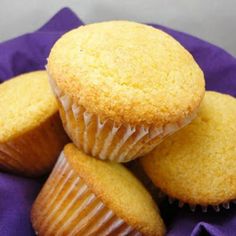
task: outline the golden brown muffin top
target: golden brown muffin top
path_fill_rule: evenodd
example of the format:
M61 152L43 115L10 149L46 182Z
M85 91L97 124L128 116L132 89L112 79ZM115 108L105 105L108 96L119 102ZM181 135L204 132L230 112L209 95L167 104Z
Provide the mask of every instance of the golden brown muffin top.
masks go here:
M170 196L191 204L210 205L218 204L236 199L236 125L235 121L236 117L236 99L230 96L214 92L207 92L202 104L197 118L189 125L167 139L155 149L152 153L141 159L141 163L154 184Z
M67 144L64 149L64 153L71 166L98 197L104 202L106 206L112 210L121 218L137 230L146 235L163 235L165 230L163 222L159 214L157 207L152 199L150 195L142 185L125 167L120 164L98 160L90 157L80 151L72 144Z
M22 134L38 126L42 122L52 115L57 112L58 108L56 100L53 94L49 85L46 71L34 71L36 72L27 73L13 78L1 84L0 85L0 143L5 142Z
M60 38L53 47L50 54L48 62L48 68L49 74L63 92L70 95L80 105L84 106L89 112L94 113L105 119L109 118L117 122L125 122L133 124L143 124L159 126L169 123L176 122L184 118L193 112L199 105L203 97L205 84L203 73L189 52L182 47L175 39L162 31L149 26L137 23L125 21L112 21L82 26L67 33Z

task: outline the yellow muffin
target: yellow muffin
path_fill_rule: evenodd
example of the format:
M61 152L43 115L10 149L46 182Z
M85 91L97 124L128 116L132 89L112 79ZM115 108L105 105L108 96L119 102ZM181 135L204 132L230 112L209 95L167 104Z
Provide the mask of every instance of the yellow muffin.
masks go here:
M34 71L36 72L27 73L8 80L0 85L0 169L29 176L38 176L46 173L51 169L64 145L68 142L68 138L65 133L62 126L59 115L57 102L51 90L49 85L46 71Z
M68 144L64 149L54 169L35 202L32 209L31 217L34 229L40 235L102 235L163 235L165 231L164 225L157 208L151 197L142 185L126 168L119 164L110 162L106 162L92 158L81 152L72 144Z
M208 205L214 205L216 210L219 210L219 204L223 204L224 208L228 208L230 201L236 199L236 126L235 122L236 114L236 99L230 96L214 92L207 92L200 108L198 116L191 124L167 139L151 153L141 159L141 163L144 169L155 185L170 197L175 198L182 202L180 205L187 203L193 206L200 205L206 210Z
M52 87L60 103L59 109L65 129L77 147L87 153L97 158L113 160L119 162L127 162L150 151L167 135L174 132L191 121L204 95L204 77L201 70L190 54L177 41L167 34L150 26L126 21L112 21L82 26L67 33L59 39L53 47L48 60L48 70L51 80Z

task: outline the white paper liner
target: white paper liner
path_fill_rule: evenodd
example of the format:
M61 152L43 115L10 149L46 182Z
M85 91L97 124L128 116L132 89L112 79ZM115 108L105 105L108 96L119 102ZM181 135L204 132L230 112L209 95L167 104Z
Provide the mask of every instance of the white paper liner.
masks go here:
M175 132L191 122L196 117L196 112L186 118L180 122L166 125L162 127L153 127L137 126L119 124L109 119L103 120L98 116L88 112L84 107L76 105L69 96L65 95L58 87L53 79L49 79L53 90L61 106L60 113L65 120L64 127L66 131L76 146L86 153L99 159L120 162L127 162L146 154L156 147L163 139L165 137ZM91 127L97 127L92 130ZM89 145L91 141L92 145Z
M82 236L89 235L133 235L140 236L142 234L129 225L122 219L120 218L100 200L96 196L78 175L70 166L62 152L54 169L36 201L33 207L32 218L32 222L36 232L42 235L78 235ZM47 183L50 183L50 188L47 189Z

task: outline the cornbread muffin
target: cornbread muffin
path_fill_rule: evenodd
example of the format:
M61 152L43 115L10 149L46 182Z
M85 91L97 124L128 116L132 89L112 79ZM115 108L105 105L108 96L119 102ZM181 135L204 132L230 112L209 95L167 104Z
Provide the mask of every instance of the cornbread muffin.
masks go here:
M64 145L68 142L68 138L63 129L59 115L57 102L49 86L47 74L45 71L36 71L29 73L23 74L5 82L0 85L0 169L2 170L29 176L38 176L46 173L51 169Z
M53 47L50 54L47 67L51 80L51 84L59 102L59 109L65 130L78 148L86 153L98 158L120 162L127 162L150 151L166 136L174 132L191 121L195 114L204 95L204 77L201 70L190 54L177 41L167 34L150 26L126 21L112 21L82 26L67 33L59 39Z
M236 112L236 99L230 96L214 92L207 92L200 109L198 116L191 124L167 139L151 153L139 160L147 174L156 186L169 196L180 201L180 207L185 203L191 205L193 210L196 205L200 205L206 211L208 205L212 205L218 212L221 204L226 208L229 208L229 202L236 199L236 126L235 122Z
M139 181L124 167L121 164L101 161L90 157L80 151L72 144L68 144L64 149L54 169L35 202L32 209L31 217L34 229L40 235L94 235L98 236L109 235L163 235L165 231L164 225L157 208L151 197Z

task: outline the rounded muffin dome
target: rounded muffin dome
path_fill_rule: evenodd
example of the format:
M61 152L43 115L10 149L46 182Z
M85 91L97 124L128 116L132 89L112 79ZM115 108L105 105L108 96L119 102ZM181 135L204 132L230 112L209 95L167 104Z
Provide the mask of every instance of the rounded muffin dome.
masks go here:
M33 71L35 72L26 73L15 77L5 82L0 85L0 127L1 131L0 134L0 143L16 137L38 126L47 119L51 116L58 111L58 107L57 102L50 87L48 80L47 71Z

